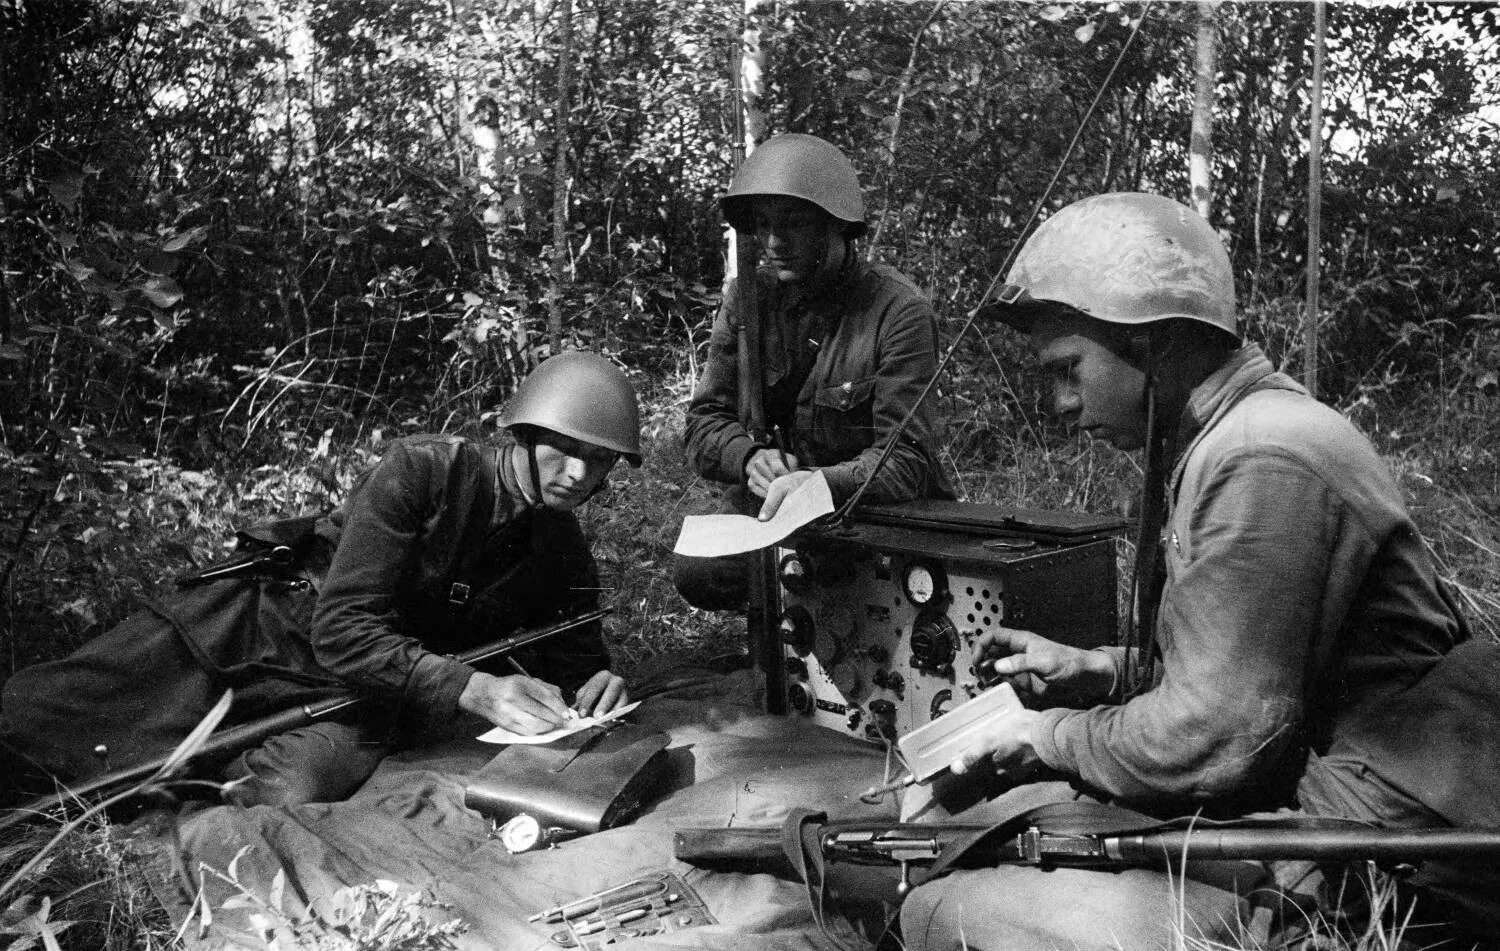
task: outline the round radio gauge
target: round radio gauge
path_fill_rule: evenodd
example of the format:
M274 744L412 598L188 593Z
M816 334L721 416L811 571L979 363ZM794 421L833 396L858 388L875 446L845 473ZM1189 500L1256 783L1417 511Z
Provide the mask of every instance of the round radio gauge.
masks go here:
M903 573L903 586L905 595L911 603L919 607L926 607L939 602L947 594L947 579L944 570L935 563L918 561L910 564Z

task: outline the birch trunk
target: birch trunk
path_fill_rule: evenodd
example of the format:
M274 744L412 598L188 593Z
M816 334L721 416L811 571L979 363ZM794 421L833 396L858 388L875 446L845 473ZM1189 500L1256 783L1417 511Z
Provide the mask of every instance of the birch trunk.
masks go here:
M1212 139L1217 71L1217 17L1219 0L1200 0L1197 6L1195 81L1189 156L1189 179L1193 207L1204 220L1211 220L1213 184L1212 177Z

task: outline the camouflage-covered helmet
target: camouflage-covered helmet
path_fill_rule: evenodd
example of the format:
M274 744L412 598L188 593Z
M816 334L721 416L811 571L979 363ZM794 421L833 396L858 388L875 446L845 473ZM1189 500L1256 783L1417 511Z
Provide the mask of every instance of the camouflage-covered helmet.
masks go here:
M754 230L749 199L765 195L789 196L809 201L846 225L845 234L852 239L866 232L864 198L854 166L839 148L816 136L799 133L787 133L770 138L755 149L737 171L729 189L719 202L725 217L738 231Z
M1064 207L1038 227L1024 245L994 303L984 308L985 313L1027 332L1045 303L1061 303L1104 322L1137 326L1170 319L1186 319L1204 323L1238 337L1233 276L1227 251L1218 235L1204 219L1183 204L1158 195L1121 192L1089 197Z
M500 418L501 427L532 426L554 431L586 443L617 451L636 467L641 466L639 411L635 389L621 370L605 357L587 351L566 351L543 361L522 383Z

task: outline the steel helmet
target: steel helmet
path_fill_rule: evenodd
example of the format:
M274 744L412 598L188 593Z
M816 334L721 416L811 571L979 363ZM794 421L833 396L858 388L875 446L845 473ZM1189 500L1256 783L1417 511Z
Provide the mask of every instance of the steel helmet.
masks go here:
M815 135L787 133L769 138L747 157L736 173L728 191L719 202L725 217L738 232L753 230L748 199L762 195L789 196L809 201L846 225L845 234L852 239L866 232L864 198L854 166L839 148Z
M523 425L548 429L587 443L620 452L634 468L641 465L639 411L635 390L622 371L600 354L583 351L565 351L544 361L524 380L500 417L500 425L507 428Z
M1043 223L1025 243L995 301L983 311L1023 331L1029 331L1043 303L1062 303L1097 319L1115 324L1138 325L1178 318L1205 323L1238 337L1233 276L1228 254L1214 229L1190 208L1159 195L1120 192L1086 198L1066 206Z

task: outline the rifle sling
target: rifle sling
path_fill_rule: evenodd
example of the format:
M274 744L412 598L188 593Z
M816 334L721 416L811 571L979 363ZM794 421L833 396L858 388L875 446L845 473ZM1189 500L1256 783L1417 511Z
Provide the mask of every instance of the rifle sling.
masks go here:
M821 831L826 822L826 813L803 809L793 809L788 814L782 826L782 848L793 869L805 884L809 911L820 932L837 948L848 947L846 940L831 931L824 911L827 895L824 858L821 839Z
M1251 829L1343 829L1364 824L1336 818L1300 816L1293 818L1249 818L1229 820L1210 820L1194 815L1165 821L1118 806L1087 801L1047 804L1025 811L955 840L932 865L912 876L914 885L939 877L957 868L971 867L976 863L972 857L967 864L963 860L980 846L996 854L1005 852L1004 843L1033 827L1061 835L1117 836L1173 830ZM1198 862L1202 868L1195 870L1190 863L1186 877L1216 882L1226 878L1241 880L1253 879L1264 863L1254 860L1220 860ZM1137 864L1126 861L1120 865Z

